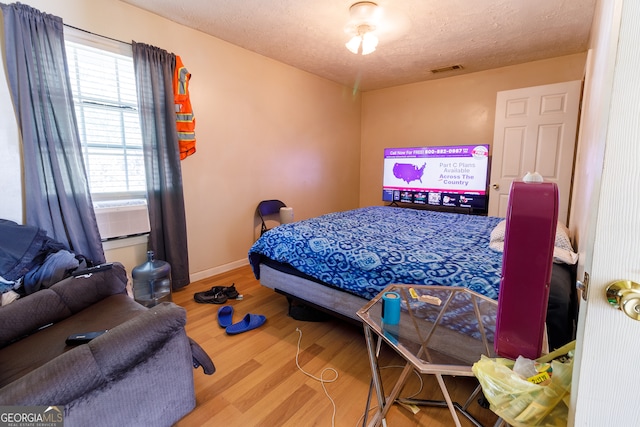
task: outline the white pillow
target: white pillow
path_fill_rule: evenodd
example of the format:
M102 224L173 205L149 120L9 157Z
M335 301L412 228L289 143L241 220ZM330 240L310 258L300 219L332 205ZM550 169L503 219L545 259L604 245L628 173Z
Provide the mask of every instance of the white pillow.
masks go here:
M572 265L576 263L578 259L578 255L574 252L569 235L569 230L564 224L558 221L556 231L554 247L554 262ZM489 247L499 252L504 252L504 243L506 228L506 220L503 220L491 231Z

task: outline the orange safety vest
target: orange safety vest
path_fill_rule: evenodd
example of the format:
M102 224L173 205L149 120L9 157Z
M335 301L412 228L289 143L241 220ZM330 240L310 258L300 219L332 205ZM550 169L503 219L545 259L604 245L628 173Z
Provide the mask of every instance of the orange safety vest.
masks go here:
M184 66L180 57L176 55L176 63L173 80L174 100L176 115L176 123L178 135L180 155L180 159L182 160L196 152L195 125L195 119L190 101L188 86L191 75Z

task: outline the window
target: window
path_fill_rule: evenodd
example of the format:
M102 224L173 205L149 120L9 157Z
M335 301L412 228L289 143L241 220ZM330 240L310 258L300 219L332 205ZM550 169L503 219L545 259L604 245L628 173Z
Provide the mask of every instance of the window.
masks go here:
M92 197L96 200L126 199L143 197L146 189L144 164L134 71L130 45L125 47L124 52L129 51L128 55L123 54L123 48L118 52L102 49L73 41L67 37L66 46L70 78L83 153Z
M148 212L146 206L146 182L135 78L131 46L65 27L65 43L69 73L84 161L99 228L103 240L149 232Z

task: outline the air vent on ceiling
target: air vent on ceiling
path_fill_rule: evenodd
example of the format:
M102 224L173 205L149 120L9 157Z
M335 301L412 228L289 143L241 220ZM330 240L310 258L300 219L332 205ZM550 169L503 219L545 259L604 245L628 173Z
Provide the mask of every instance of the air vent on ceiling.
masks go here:
M435 74L438 73L453 71L458 70L464 69L462 65L453 65L451 66L443 67L435 69L430 70L430 72Z

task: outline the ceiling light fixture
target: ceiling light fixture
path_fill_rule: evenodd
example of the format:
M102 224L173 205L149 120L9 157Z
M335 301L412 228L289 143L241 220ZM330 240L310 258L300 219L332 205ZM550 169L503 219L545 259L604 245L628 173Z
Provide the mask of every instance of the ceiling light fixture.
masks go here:
M374 52L378 44L378 38L372 33L376 30L375 22L379 13L379 9L376 3L368 1L364 1L353 4L350 8L350 13L351 19L350 23L352 32L355 30L355 34L345 45L349 51L355 54L361 53L363 56Z

